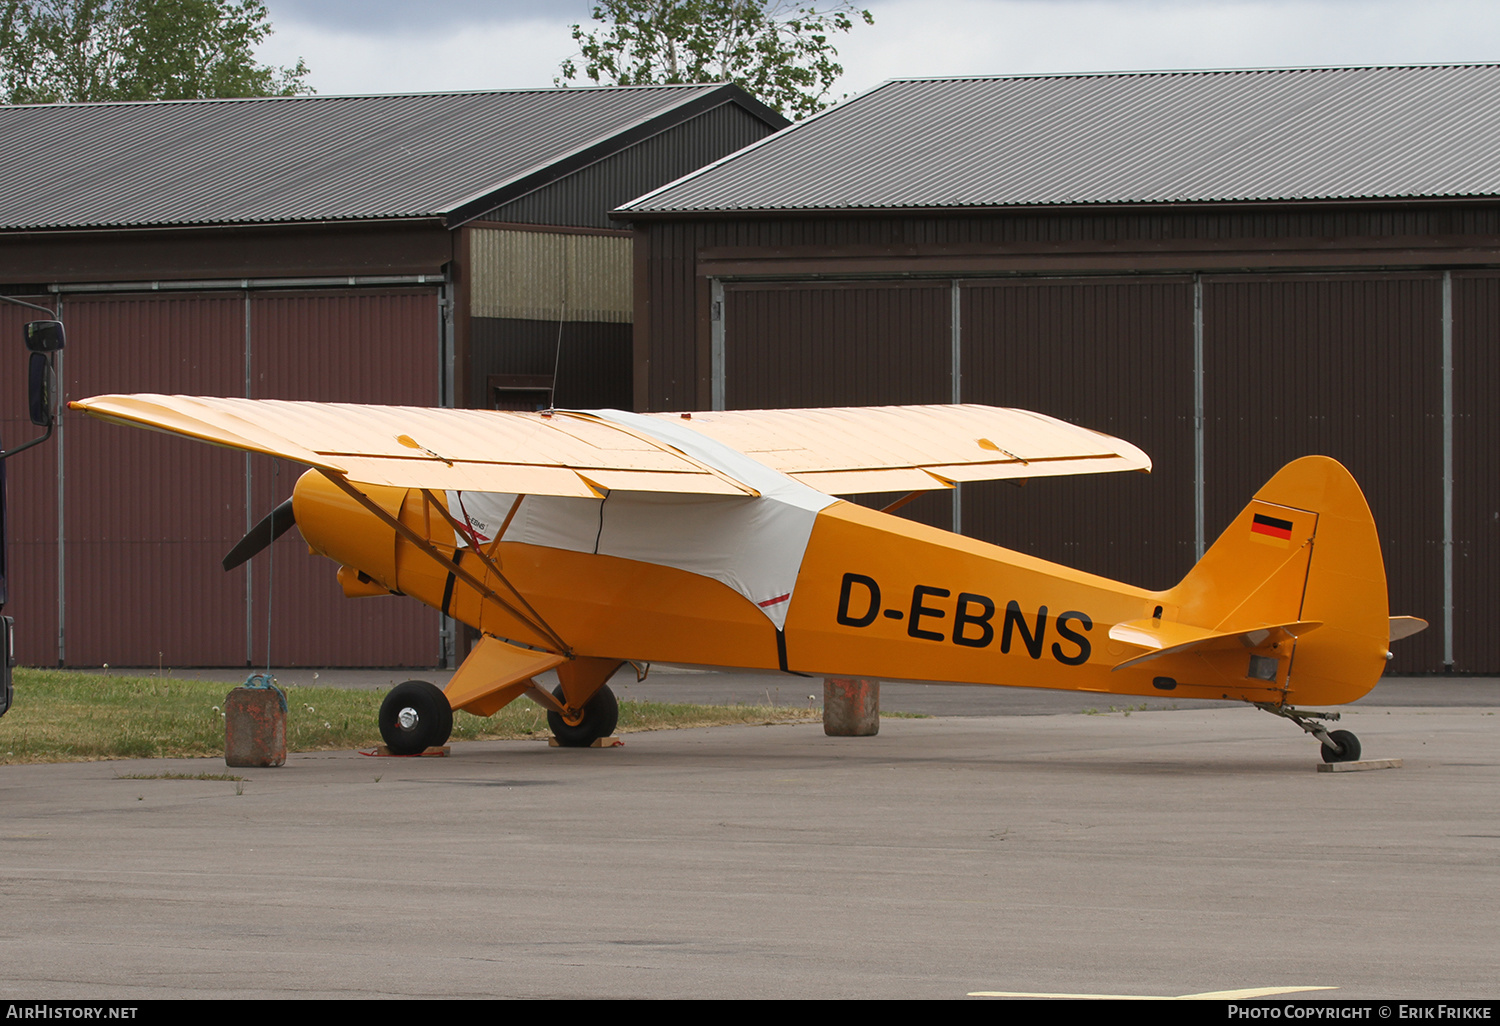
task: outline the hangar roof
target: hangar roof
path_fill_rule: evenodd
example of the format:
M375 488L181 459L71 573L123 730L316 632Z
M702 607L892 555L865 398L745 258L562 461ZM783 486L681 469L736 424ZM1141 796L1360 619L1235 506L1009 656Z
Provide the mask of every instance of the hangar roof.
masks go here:
M0 229L200 225L400 218L439 218L452 225L722 103L738 103L779 127L785 120L732 84L617 88L575 88L401 95L305 97L136 103L65 104L0 107L0 182Z
M627 216L693 212L967 208L1099 204L1145 204L1500 196L1500 65L1432 66L904 79L885 84L627 204L618 213Z

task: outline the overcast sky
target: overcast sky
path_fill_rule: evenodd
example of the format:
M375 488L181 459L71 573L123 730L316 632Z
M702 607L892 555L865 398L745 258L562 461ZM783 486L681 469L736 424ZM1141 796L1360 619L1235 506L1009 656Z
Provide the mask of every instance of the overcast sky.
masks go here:
M1205 0L886 0L868 4L876 22L834 37L846 72L839 92L857 94L895 76L1488 61L1500 60L1500 3L1489 0L1327 0L1212 2ZM313 71L309 82L322 94L551 86L562 60L576 53L568 26L588 22L590 4L577 0L446 0L442 5L419 5L407 0L267 0L275 32L259 52L262 60L284 66L303 56Z

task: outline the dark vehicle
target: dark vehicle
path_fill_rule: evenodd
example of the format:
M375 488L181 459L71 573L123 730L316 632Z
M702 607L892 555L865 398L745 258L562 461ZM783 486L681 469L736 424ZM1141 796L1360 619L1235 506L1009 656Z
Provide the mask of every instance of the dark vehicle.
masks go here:
M55 354L64 347L64 326L59 320L31 321L24 326L25 342L30 352L28 374L30 420L46 430L44 434L11 450L0 450L0 611L8 599L6 547L7 527L5 459L48 440L52 434L55 422L54 410ZM14 622L12 617L0 615L0 717L8 711L13 701Z

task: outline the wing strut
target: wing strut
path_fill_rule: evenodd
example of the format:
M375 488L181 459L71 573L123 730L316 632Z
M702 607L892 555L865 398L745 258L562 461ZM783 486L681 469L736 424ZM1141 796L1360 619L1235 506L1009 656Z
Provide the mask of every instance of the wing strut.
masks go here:
M526 496L522 494L518 494L512 504L510 509L500 527L486 550L486 555L493 557L503 539L505 534Z
M386 525L391 528L457 578L463 581L483 596L494 601L527 626L552 642L559 653L573 659L573 651L538 614L535 621L453 561L443 556L432 544L398 519L393 517L347 481L344 475L318 468L328 479ZM486 558L485 565L492 568L493 564ZM436 505L449 516L441 504ZM507 580L506 585L514 590Z
M471 549L491 574L501 582L530 615L530 619L522 617L507 604L508 610L556 642L562 649L564 654L571 656L571 650L545 620L504 575L492 557L493 553L516 511L523 496L519 496L489 549L480 549L476 543ZM420 489L424 499L440 513L454 531L456 537L464 536L464 529L444 504L439 502L429 489Z
M919 490L914 490L909 492L899 499L892 502L879 511L883 513L892 514L926 492Z

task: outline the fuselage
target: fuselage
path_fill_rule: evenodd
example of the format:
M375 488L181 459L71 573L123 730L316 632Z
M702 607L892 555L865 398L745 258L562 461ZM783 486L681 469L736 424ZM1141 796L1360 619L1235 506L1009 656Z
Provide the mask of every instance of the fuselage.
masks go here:
M796 672L811 675L1068 689L1087 692L1266 702L1350 700L1297 691L1287 677L1288 657L1274 680L1249 679L1246 654L1235 649L1167 655L1117 671L1111 668L1139 652L1109 637L1113 625L1177 613L1174 592L1151 592L839 501L817 513L780 631L763 610L719 580L671 566L610 555L508 541L481 546L509 585L497 580L472 547L455 544L454 532L433 504L443 497L406 489L365 488L372 500L502 597L519 593L574 655L653 662ZM481 594L314 472L299 481L294 501L299 528L312 549L364 575L370 591L388 590L415 598L491 636L551 650L557 645L493 598Z

